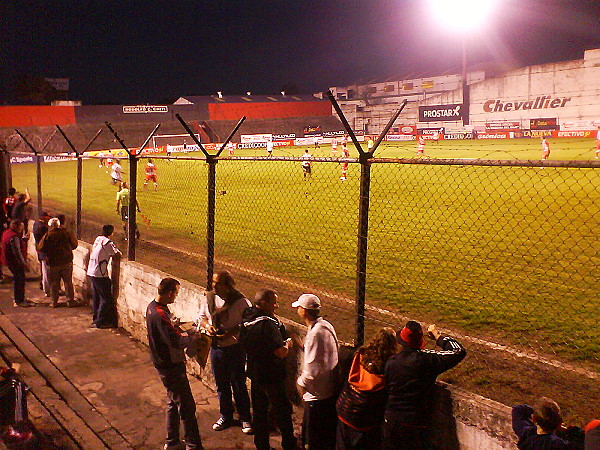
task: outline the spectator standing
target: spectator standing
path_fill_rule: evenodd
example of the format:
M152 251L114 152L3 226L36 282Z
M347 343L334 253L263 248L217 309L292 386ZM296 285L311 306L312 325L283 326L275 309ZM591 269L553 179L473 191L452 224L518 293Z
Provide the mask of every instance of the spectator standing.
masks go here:
M18 195L17 200L14 204L11 214L11 219L19 220L23 223L25 232L28 232L29 213L28 209L28 205L31 200L27 188L24 193Z
M387 397L383 375L386 361L396 353L397 347L395 333L392 328L382 328L368 344L360 349L354 356L347 381L337 401L338 422L336 440L336 450L354 449L381 448L381 425L383 420Z
M60 227L60 222L58 218L51 218L48 223L49 230L42 238L38 246L38 250L45 254L47 258L48 272L52 302L50 306L55 307L59 306L58 302L61 280L63 281L65 288L67 300L67 306L72 307L77 306L74 296L74 289L72 280L73 264L73 250L77 248L78 244L77 240L74 235L64 228Z
M533 407L526 405L517 405L512 408L512 427L518 438L517 448L525 450L548 449L556 450L573 448L569 442L557 436L556 432L561 428L563 421L558 404L547 397L543 397L534 403Z
M186 371L184 349L191 346L196 345L196 335L185 335L177 325L176 321L172 316L168 306L174 302L180 289L180 283L172 278L165 278L160 283L158 289L158 299L151 302L148 306L146 312L146 319L149 347L152 361L167 391L167 411L166 418L167 440L164 449L171 449L180 448L180 420L183 424L183 428L186 450L199 449L203 448L196 418L196 405L190 387Z
M386 363L384 374L385 383L388 391L388 398L384 417L383 434L383 448L387 450L394 449L431 449L431 426L434 403L434 389L437 376L455 366L466 357L466 350L453 338L441 336L434 324L429 327L428 334L443 350L442 352L423 350L425 344L421 325L414 321L408 321L406 325L397 335L397 339L403 348Z
M335 447L336 429L337 425L336 402L337 375L336 368L338 361L338 342L336 333L333 326L320 316L321 304L320 300L315 294L302 294L292 305L308 328L304 346L304 354L300 377L296 380L304 401L304 411L302 437L304 447L311 449L331 449Z
M38 220L33 224L33 234L36 247L37 248L41 240L48 230L48 222L51 218L48 212L43 211ZM40 289L42 289L46 297L50 297L50 285L48 275L47 257L44 253L37 250L37 254L40 265L41 280L40 281Z
M585 450L596 450L600 448L600 420L594 419L587 424L585 428Z
M34 303L25 300L25 272L27 267L26 258L26 243L28 238L27 234L23 235L23 223L17 220L11 220L9 227L2 235L2 263L7 266L13 275L14 306L24 307L35 306Z
M234 404L232 400L232 392L235 404L242 426L242 431L246 434L252 433L250 406L250 401L247 390L245 370L246 356L239 342L239 337L243 313L251 304L242 293L235 288L235 282L229 271L220 271L213 276L214 290L206 292L207 302L201 306L200 315L200 325L209 331L213 338L210 356L213 373L216 385L220 408L220 416L213 425L213 430L220 431L233 425Z
M92 305L93 317L92 326L99 328L116 328L118 324L117 310L112 290L112 284L109 275L108 267L110 259L116 255L120 255L121 253L111 239L114 229L113 225L108 224L103 226L101 235L96 238L93 245L87 271L87 275L90 277L92 289Z
M16 192L15 188L11 187L8 191L8 195L3 201L3 209L5 217L5 222L4 227L7 229L12 218L12 210L17 200Z
M297 443L293 433L292 406L287 394L285 382L286 378L286 357L292 345L292 338L287 338L285 327L275 316L274 312L278 307L276 291L266 289L258 292L255 297L254 305L244 311L240 341L247 354L247 374L251 381L251 395L253 410L254 443L258 450L270 450L269 435L268 410L272 407L274 417L282 436L282 449L296 449Z

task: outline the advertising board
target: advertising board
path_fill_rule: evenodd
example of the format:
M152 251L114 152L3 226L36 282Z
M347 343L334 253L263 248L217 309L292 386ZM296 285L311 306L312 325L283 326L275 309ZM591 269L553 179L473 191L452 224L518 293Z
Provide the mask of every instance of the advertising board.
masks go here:
M419 106L419 122L433 122L456 121L462 120L463 104L449 104L446 105Z

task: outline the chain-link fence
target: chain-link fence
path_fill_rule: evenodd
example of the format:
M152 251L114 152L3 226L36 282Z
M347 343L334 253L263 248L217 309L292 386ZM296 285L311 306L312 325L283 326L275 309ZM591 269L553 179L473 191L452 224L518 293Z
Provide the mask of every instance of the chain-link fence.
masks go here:
M600 359L598 218L600 214L599 163L592 161L521 161L513 160L371 159L312 157L310 174L304 170L301 157L305 148L287 149L292 156L211 158L190 155L120 157L124 180L130 180L130 158L137 158L136 197L141 212L135 214L140 237L128 243L115 198L119 187L111 182L111 168L100 157L81 158L81 223L78 230L81 239L91 242L105 222L116 224L115 241L124 249L134 245L136 260L208 287L212 271L229 269L248 298L259 288L271 287L279 291L280 315L299 320L290 304L302 292L316 292L324 302L323 311L344 341L361 343L363 327L367 339L381 326L401 327L407 319L436 324L446 333L456 336L468 349L468 360L444 376L444 380L510 405L542 395L553 396L573 418L588 419L589 405L600 403ZM43 201L44 208L76 217L78 160L40 163L42 199L36 197L36 164L12 164L13 184L20 189L28 187L35 201ZM211 169L214 176L214 189L210 188Z

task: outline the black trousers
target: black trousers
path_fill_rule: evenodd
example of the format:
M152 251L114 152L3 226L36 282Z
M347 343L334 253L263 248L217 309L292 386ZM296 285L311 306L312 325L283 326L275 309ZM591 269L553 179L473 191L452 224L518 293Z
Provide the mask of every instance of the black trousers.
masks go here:
M383 430L383 449L388 450L435 450L437 447L433 445L430 438L431 430L429 427L413 427L405 425L387 416L384 421Z
M92 289L92 299L93 323L98 326L112 326L116 327L118 323L116 304L112 294L112 283L110 277L90 277Z
M182 364L169 369L157 369L159 373L161 380L167 391L166 427L167 429L167 444L174 445L180 442L180 420L183 424L184 438L187 449L203 449L196 416L196 405L191 391L184 364Z
M271 384L263 384L252 381L251 386L251 395L253 411L254 442L257 450L269 450L271 447L269 443L269 425L268 414L270 405L273 411L277 426L281 433L283 450L296 449L297 444L293 431L292 415L293 409L287 394L284 381Z
M329 450L335 448L336 440L337 417L336 406L336 397L334 396L327 399L321 400L308 401L304 403L303 427L302 432L304 446L310 450L317 449Z
M8 267L13 275L14 302L19 304L25 301L25 268L17 265L9 264Z
M368 431L358 431L347 425L340 420L338 420L336 439L336 450L348 450L352 449L357 450L378 450L382 448L381 430L380 426Z

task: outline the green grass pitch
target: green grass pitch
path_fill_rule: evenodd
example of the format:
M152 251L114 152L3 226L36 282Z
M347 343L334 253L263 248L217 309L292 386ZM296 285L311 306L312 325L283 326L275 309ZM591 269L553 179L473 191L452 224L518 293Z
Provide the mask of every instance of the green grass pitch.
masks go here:
M574 360L599 368L600 328L598 321L599 282L598 223L600 199L598 169L534 168L373 164L372 171L367 298L369 304L386 307L419 320L437 321L468 334ZM219 161L217 169L216 256L270 274L346 296L353 297L358 223L359 164L350 164L347 181L340 181L341 167L337 162L313 164L312 179L304 180L299 161ZM159 190L142 189L144 159L139 160L139 204L152 225L148 228L140 224L143 237L201 253L205 246L207 165L201 161L153 160L158 167ZM425 155L432 158L540 159L541 149L539 139L426 142ZM83 215L108 223L120 224L115 211L115 188L96 159L83 162ZM76 194L75 162L43 164L43 194L47 204L58 205L68 215L74 215ZM552 139L550 160L593 160L592 139ZM12 165L14 187L35 193L35 164ZM375 157L414 158L416 142L384 143L377 151ZM275 147L274 156L301 156L305 147ZM235 156L267 156L264 149L236 150ZM323 144L318 151L309 146L312 156L331 157L331 146ZM367 321L367 328L381 326ZM351 157L358 154L350 145Z

